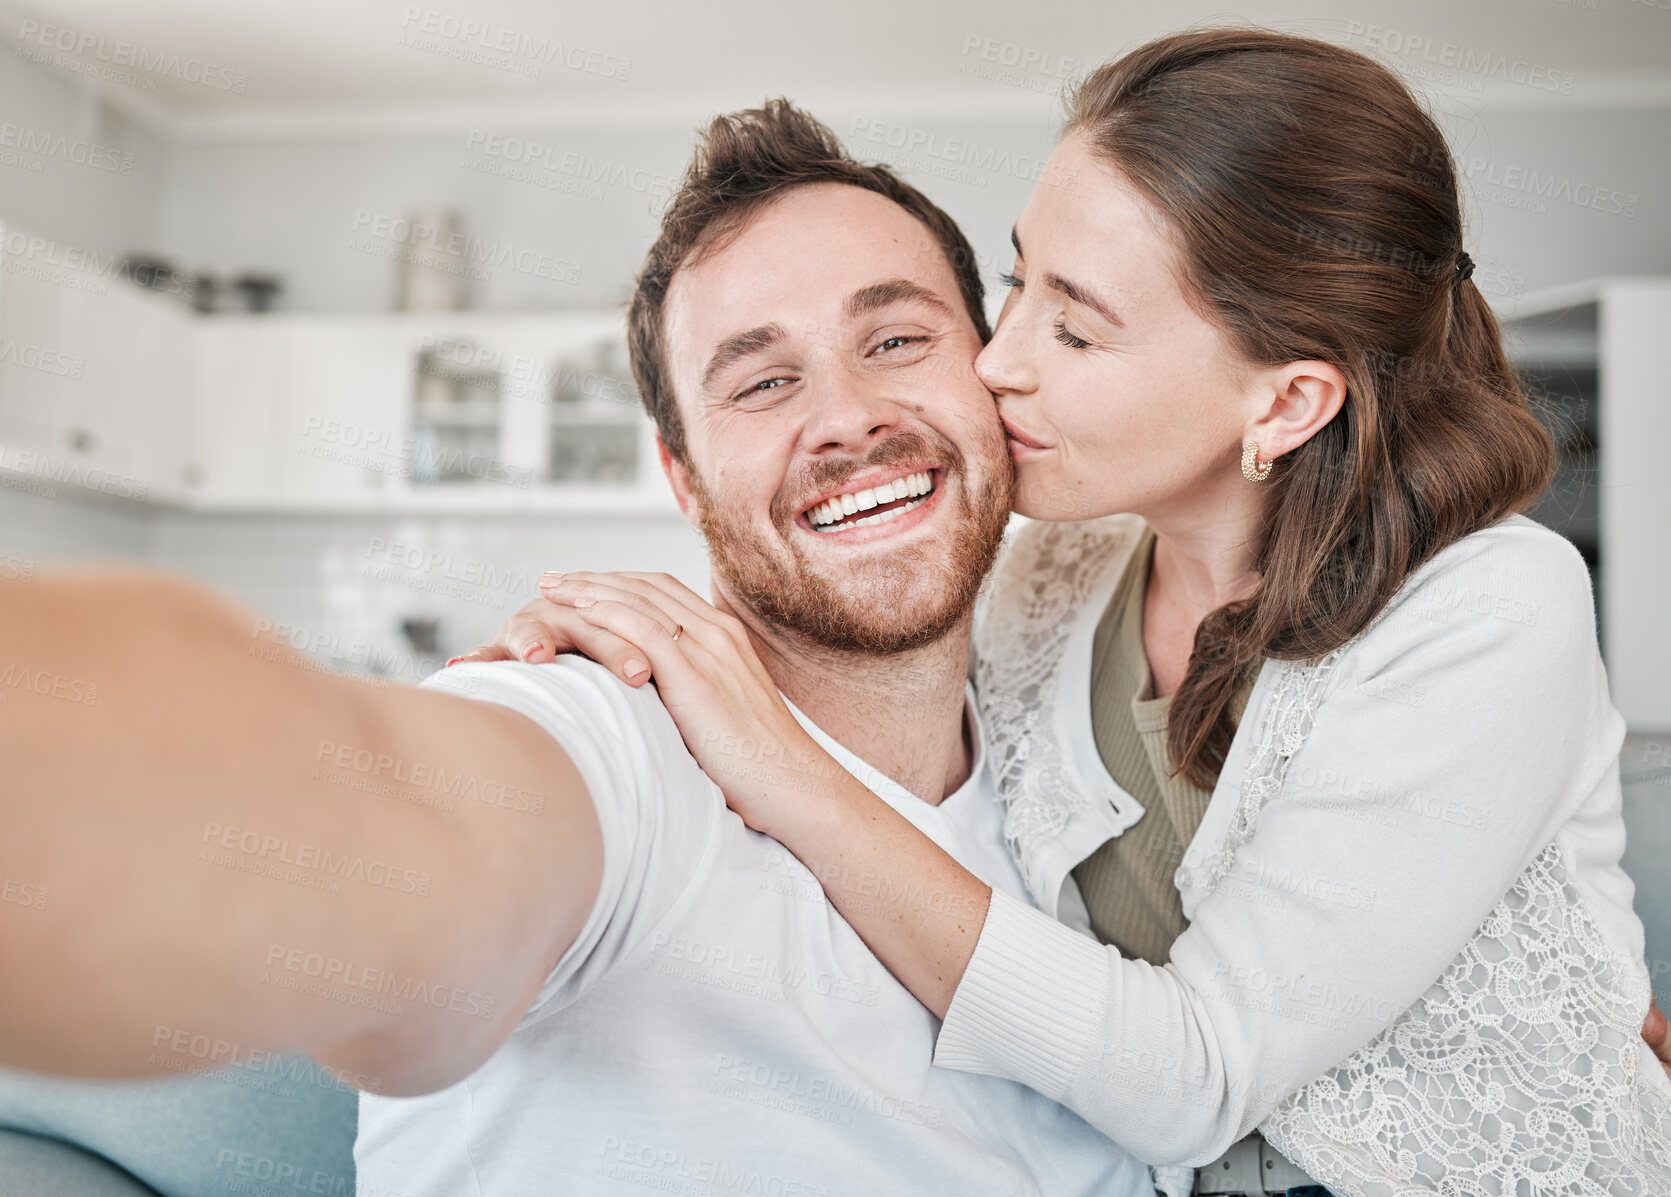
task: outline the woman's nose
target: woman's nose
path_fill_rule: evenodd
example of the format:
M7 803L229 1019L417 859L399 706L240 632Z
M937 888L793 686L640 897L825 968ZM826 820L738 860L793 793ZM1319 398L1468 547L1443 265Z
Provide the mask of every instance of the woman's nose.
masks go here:
M995 394L1032 391L1036 385L1036 378L1031 359L1031 351L1020 331L1013 310L1007 310L1001 318L992 338L975 360L975 371L982 383Z

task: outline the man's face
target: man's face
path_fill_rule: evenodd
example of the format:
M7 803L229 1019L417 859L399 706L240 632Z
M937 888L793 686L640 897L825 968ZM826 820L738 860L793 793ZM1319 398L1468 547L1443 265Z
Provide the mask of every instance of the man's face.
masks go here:
M1009 511L1014 470L990 395L971 370L981 345L944 252L914 216L883 196L847 185L819 184L796 188L754 215L740 234L676 273L664 310L668 365L686 429L689 470L671 467L675 489L708 538L721 591L768 622L835 650L890 653L934 642L966 617L998 547Z

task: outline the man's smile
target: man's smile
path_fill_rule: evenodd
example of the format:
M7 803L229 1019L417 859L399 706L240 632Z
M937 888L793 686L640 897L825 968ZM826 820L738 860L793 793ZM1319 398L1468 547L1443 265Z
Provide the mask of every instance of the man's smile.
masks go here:
M859 530L897 522L911 513L930 505L937 494L937 477L942 471L932 465L915 469L890 468L863 472L821 495L803 510L799 523L822 536L842 535L845 540ZM908 525L920 520L907 520Z

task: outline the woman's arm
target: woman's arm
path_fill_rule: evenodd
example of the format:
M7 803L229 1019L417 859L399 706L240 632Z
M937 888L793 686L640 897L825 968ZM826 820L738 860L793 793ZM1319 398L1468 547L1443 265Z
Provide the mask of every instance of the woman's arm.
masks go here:
M760 662L742 625L665 574L553 574L545 592L558 601L523 608L493 643L467 656L474 661L516 656L529 661L572 648L606 653L612 670L641 684L652 675L692 754L748 825L779 840L818 878L831 902L890 971L935 1015L944 1016L979 937L991 895L988 887L838 764L800 725ZM649 671L639 674L626 663L644 658Z
M755 828L783 843L816 876L833 905L895 977L938 1017L944 1018L974 952L990 903L991 889L822 751L809 736L806 745L790 751L820 754L817 789L810 792L806 774L796 769L777 772L775 780L750 782L753 809L781 812Z
M1211 1158L1264 1119L1279 1102L1329 1071L1392 1024L1449 966L1583 794L1602 783L1615 722L1595 648L1588 587L1571 551L1519 554L1527 532L1513 530L1451 549L1446 565L1337 670L1309 740L1228 877L1199 906L1164 969L1119 957L1014 898L995 894L971 955L966 922L928 922L899 902L900 891L969 884L905 828L895 838L883 804L849 784L818 789L823 805L782 800L806 792L806 779L784 774L775 794L729 783L728 794L750 824L777 836L818 871L875 869L884 898L832 892L832 900L896 975L945 1018L936 1063L1021 1081L1071 1107L1141 1158L1188 1163ZM668 672L670 710L703 657L737 659L742 651L693 637L694 604L647 598L636 582L620 597L579 612L645 648L659 673ZM783 716L739 725L772 729L787 751L810 751ZM1540 617L1530 624L1503 617L1527 610L1513 592L1531 586ZM703 692L700 703L718 709L747 703L721 687ZM723 775L727 762L710 756L705 765ZM676 621L688 629L676 645L669 632ZM683 725L702 713L674 710ZM716 628L742 642L741 628Z

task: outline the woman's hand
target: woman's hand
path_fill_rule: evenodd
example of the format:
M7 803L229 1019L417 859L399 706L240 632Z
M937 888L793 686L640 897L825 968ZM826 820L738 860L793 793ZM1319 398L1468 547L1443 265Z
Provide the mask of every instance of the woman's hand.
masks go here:
M447 663L511 660L545 664L564 652L581 652L635 687L655 679L662 699L699 764L722 787L729 805L753 828L764 831L786 799L829 792L842 769L803 728L787 708L739 622L664 573L542 573L542 598L531 601L505 622L492 641Z
M643 652L633 644L585 619L574 607L538 597L521 608L504 623L490 642L447 661L448 666L462 662L485 662L513 660L529 663L550 663L561 653L578 652L603 665L635 688L650 680L651 674ZM561 580L561 573L546 573L541 579Z
M754 829L772 833L774 811L832 791L832 784L844 771L796 720L753 648L742 622L720 610L665 573L576 573L542 575L541 588L550 606L570 612L553 638L587 639L569 620L577 618L606 639L598 647L621 661L618 672L632 682L634 666L644 661L694 758L725 793L728 804ZM547 612L523 610L518 634L521 643L543 646L540 629L550 630Z
M1642 1032L1643 1039L1651 1047L1667 1075L1671 1078L1671 1033L1666 1016L1657 1007L1657 1002L1651 994L1649 1011Z

